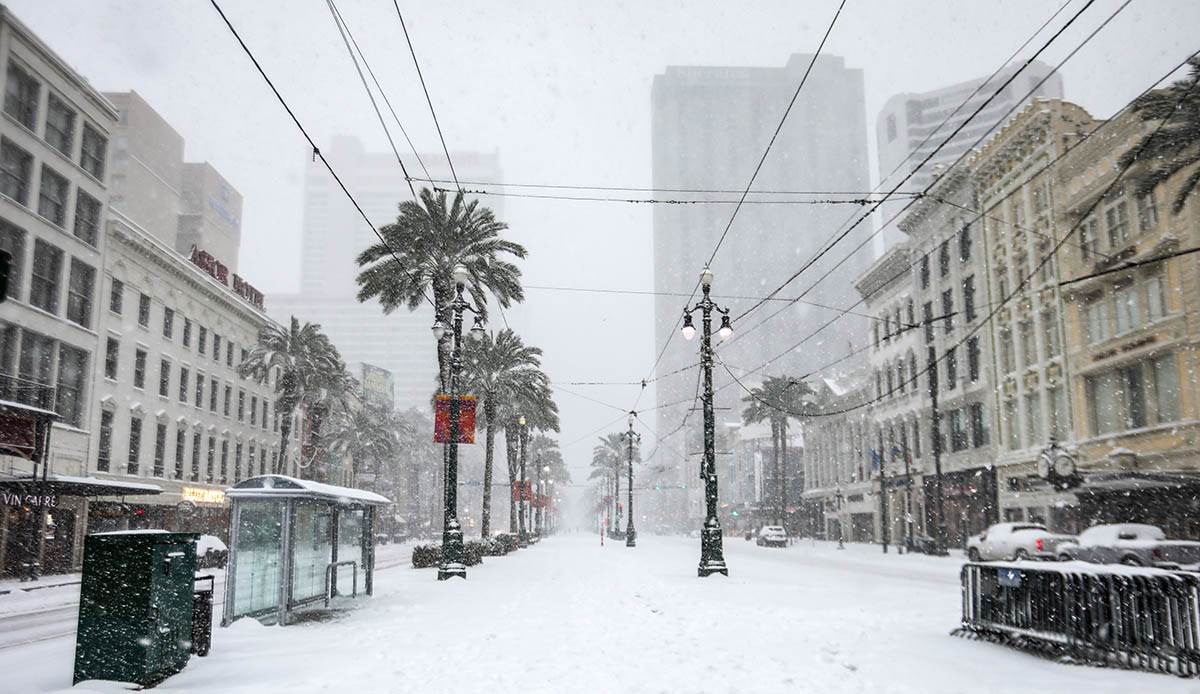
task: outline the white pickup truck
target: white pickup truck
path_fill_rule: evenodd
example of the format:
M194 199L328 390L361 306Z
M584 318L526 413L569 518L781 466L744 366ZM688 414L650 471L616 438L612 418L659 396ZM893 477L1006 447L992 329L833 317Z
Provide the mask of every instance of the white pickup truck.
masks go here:
M1044 525L1021 522L1007 522L992 525L984 532L967 539L967 554L970 561L1041 559L1056 560L1058 544L1075 540L1074 536L1050 533Z
M1170 568L1200 564L1200 541L1167 540L1163 530L1155 526L1143 524L1106 524L1094 526L1082 532L1075 541L1060 544L1058 548L1059 560L1079 560L1096 563L1120 563L1138 566L1154 566Z

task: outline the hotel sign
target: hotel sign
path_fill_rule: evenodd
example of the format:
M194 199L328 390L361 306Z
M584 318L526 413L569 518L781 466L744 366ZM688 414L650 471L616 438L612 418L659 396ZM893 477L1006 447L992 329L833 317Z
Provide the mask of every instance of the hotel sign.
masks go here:
M208 252L193 245L189 260L225 286L230 286L229 278L230 274L228 268ZM236 274L232 275L232 288L234 292L259 309L263 309L264 294Z
M204 488L187 486L183 486L180 491L181 499L195 503L216 504L223 504L225 501L225 493L219 489Z

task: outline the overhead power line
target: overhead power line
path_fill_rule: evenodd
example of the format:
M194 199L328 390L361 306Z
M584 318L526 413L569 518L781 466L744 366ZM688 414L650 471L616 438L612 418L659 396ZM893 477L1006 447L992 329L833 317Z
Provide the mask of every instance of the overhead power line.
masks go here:
M397 0L393 0L394 7L402 27L403 32L427 102L433 120L456 187L461 191L462 187L458 182L458 178L433 104L425 81L405 22Z
M474 188L461 190L465 194L512 198L557 200L566 201L635 204L682 205L847 205L865 206L874 201L867 198L778 199L749 200L717 199L645 198L578 195L501 192ZM435 185L434 190L441 192L455 192Z
M461 185L491 187L612 192L668 193L677 194L741 194L744 189L712 188L673 188L638 186L621 186L599 185L531 183L522 183L498 181L485 181L463 180ZM859 196L875 194L877 190L767 190L759 189L751 191L751 195L844 195ZM435 184L446 184L455 183L452 179L430 178L414 178L414 180Z
M395 251L370 220L363 209L323 154L267 74L244 40L215 0L210 0L210 2L254 66L311 147L314 157L320 160L367 225L388 251L401 271L411 275ZM423 289L421 293L428 303L436 309L434 302Z

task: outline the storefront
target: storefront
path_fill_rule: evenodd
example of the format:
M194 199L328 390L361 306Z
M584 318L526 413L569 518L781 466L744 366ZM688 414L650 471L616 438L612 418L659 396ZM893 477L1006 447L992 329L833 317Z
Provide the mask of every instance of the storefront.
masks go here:
M1123 472L1085 475L1081 486L1074 490L1078 500L1078 516L1083 526L1107 523L1143 523L1158 526L1172 539L1200 540L1200 476L1192 473L1152 472Z
M959 471L942 473L941 480L946 541L951 546L964 546L967 538L982 531L998 520L998 500L996 468L980 467ZM933 505L936 499L936 475L926 475L924 481L924 496L926 503L926 528L934 528L937 524L937 510Z
M211 487L182 485L177 492L171 491L162 495L164 503L135 497L131 500L114 500L91 503L88 519L88 533L142 529L159 529L171 532L185 532L214 535L227 542L229 523L229 509L223 490Z

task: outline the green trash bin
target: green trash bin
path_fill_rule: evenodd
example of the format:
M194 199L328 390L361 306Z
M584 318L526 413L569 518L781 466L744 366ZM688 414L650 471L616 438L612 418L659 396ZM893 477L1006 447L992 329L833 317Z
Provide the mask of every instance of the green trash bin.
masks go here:
M191 650L193 586L196 565L195 534L154 531L128 531L87 535L85 544L74 668L74 683L86 680L110 680L152 686L179 671L187 664Z

